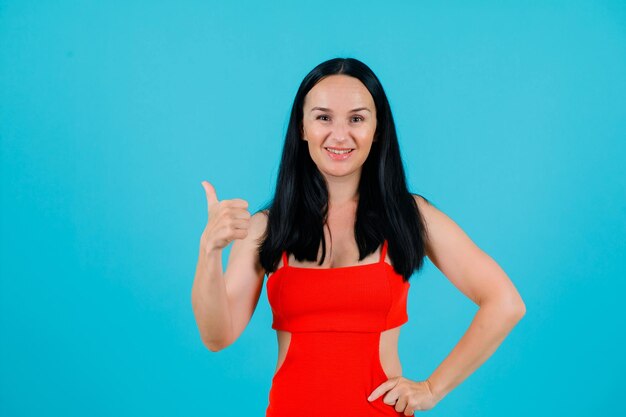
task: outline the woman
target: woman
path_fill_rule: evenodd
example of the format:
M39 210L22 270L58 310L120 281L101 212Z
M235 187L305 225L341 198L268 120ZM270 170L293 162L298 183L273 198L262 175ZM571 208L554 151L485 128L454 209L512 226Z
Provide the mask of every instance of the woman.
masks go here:
M192 294L193 309L203 342L213 352L231 345L242 333L255 310L266 273L268 297L273 313L273 327L277 332L279 351L266 416L351 416L408 415L431 408L483 363L494 351L525 313L525 305L510 279L494 261L473 243L457 224L420 195L408 192L392 114L383 87L371 69L357 59L337 58L319 64L303 80L293 103L274 198L266 208L250 216L245 199L219 200L212 185L204 181L210 219L200 239L200 251ZM407 321L406 306L410 275L421 269L426 255L458 289L480 307L466 334L426 381L414 381L403 376L397 350L400 327ZM234 240L226 272L222 273L221 250Z

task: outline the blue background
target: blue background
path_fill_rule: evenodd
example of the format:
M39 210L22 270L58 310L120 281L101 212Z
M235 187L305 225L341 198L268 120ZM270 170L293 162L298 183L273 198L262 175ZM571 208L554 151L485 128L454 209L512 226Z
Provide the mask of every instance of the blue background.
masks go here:
M1 278L1 360L0 415L5 416L263 416L278 352L265 287L253 318L240 339L224 351L210 352L201 343L190 303L199 239L208 217L202 179L212 182L220 199L245 198L254 212L272 196L290 108L300 80L318 63L337 56L359 58L380 77L392 106L411 189L428 197L506 270L526 302L527 314L491 358L428 413L433 416L556 416L612 415L623 406L626 246L626 6L620 1L504 2L300 2L260 2L84 1L0 1ZM428 259L424 270L413 276L409 299L409 321L401 332L399 351L405 378L425 380L459 341L477 310Z

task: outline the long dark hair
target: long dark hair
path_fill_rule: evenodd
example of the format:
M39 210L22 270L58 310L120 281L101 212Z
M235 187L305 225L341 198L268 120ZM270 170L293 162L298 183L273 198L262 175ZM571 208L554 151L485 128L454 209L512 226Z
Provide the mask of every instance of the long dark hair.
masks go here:
M358 202L354 232L359 251L359 261L372 253L387 239L389 256L395 270L408 281L413 272L422 268L427 236L424 222L413 196L407 189L406 180L394 123L389 103L380 81L368 66L355 58L334 58L321 63L307 74L296 93L285 138L274 197L262 210L268 215L267 229L259 242L259 261L267 273L276 271L283 250L293 254L297 260L315 261L322 243L322 256L319 265L323 263L327 251L323 228L326 222L328 206L328 192L324 178L311 158L307 144L302 138L303 102L310 89L328 75L343 74L359 79L372 95L376 108L377 119L376 138L364 163L358 189Z

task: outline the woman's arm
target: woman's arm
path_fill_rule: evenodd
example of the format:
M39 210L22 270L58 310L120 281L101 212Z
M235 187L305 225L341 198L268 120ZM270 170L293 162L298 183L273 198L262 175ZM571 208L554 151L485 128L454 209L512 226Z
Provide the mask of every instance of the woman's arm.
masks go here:
M208 223L201 235L199 255L191 295L192 308L203 343L212 351L218 351L232 344L247 326L259 300L265 273L259 261L258 250L259 241L265 230L267 216L263 211L250 216L247 201L242 199L218 200L214 187L207 181L203 181L201 185L205 188L208 210ZM233 242L225 273L222 267L222 251L229 243Z
M525 313L525 304L512 282L496 262L478 247L471 240L455 222L442 212L419 196L415 196L419 208L425 220L428 233L426 248L427 255L436 267L464 294L480 307L465 334L443 362L436 368L427 381L436 399L440 400L464 380L492 355L507 335Z

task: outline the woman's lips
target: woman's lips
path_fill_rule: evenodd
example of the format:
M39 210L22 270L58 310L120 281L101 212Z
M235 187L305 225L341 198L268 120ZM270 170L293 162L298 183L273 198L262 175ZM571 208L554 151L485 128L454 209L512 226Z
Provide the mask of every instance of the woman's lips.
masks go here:
M325 147L325 151L329 157L333 160L345 160L349 158L351 156L354 149L353 149L349 152L341 154L337 154L330 151L326 148ZM351 149L349 148L329 148L332 149L338 150L342 150Z

